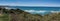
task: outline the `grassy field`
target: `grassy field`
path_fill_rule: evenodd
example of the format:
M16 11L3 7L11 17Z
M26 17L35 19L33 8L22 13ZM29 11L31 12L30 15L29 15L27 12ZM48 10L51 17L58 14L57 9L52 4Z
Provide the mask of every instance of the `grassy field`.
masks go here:
M7 14L2 14L0 17L0 21L9 21L9 15Z
M22 14L18 14L20 15L18 16L20 19L20 21L24 21L22 20L27 21L60 21L60 13L58 14L54 14L42 16L35 14L37 15L29 14L24 14L26 15ZM10 14L3 14L1 15L0 16L0 21L9 21L9 17L11 21L12 20L10 16L8 15Z

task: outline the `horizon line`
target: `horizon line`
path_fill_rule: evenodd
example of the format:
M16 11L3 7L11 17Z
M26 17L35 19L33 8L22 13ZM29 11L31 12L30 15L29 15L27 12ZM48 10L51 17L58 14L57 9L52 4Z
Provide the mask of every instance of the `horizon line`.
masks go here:
M31 6L33 5L29 6L30 7L60 7L60 6L45 6L47 5L43 6L42 5L40 6L33 6L35 5ZM23 6L21 5L0 5L1 6Z

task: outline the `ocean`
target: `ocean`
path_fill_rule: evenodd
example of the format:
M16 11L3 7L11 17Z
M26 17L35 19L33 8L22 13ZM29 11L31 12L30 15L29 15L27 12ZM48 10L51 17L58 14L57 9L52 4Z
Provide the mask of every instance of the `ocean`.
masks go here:
M60 12L60 7L48 7L36 6L11 6L8 8L18 8L27 12L34 14L39 14L43 15L54 12Z

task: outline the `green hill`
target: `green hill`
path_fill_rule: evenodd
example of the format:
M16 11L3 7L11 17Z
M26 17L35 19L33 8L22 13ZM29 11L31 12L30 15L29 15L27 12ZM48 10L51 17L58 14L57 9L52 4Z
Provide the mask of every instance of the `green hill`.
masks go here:
M11 9L9 10L4 8L3 10L2 8L3 12L2 10L3 15L2 13L3 16L0 16L0 21L60 21L60 13L56 14L58 13L53 13L47 14L43 16L39 14L32 14L24 11L20 9Z

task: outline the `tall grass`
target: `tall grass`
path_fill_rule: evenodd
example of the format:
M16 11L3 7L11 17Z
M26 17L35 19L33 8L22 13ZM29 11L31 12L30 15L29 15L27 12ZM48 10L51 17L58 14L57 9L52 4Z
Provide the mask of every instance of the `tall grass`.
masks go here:
M7 14L2 14L2 16L0 16L0 21L8 21L9 19L9 15Z

